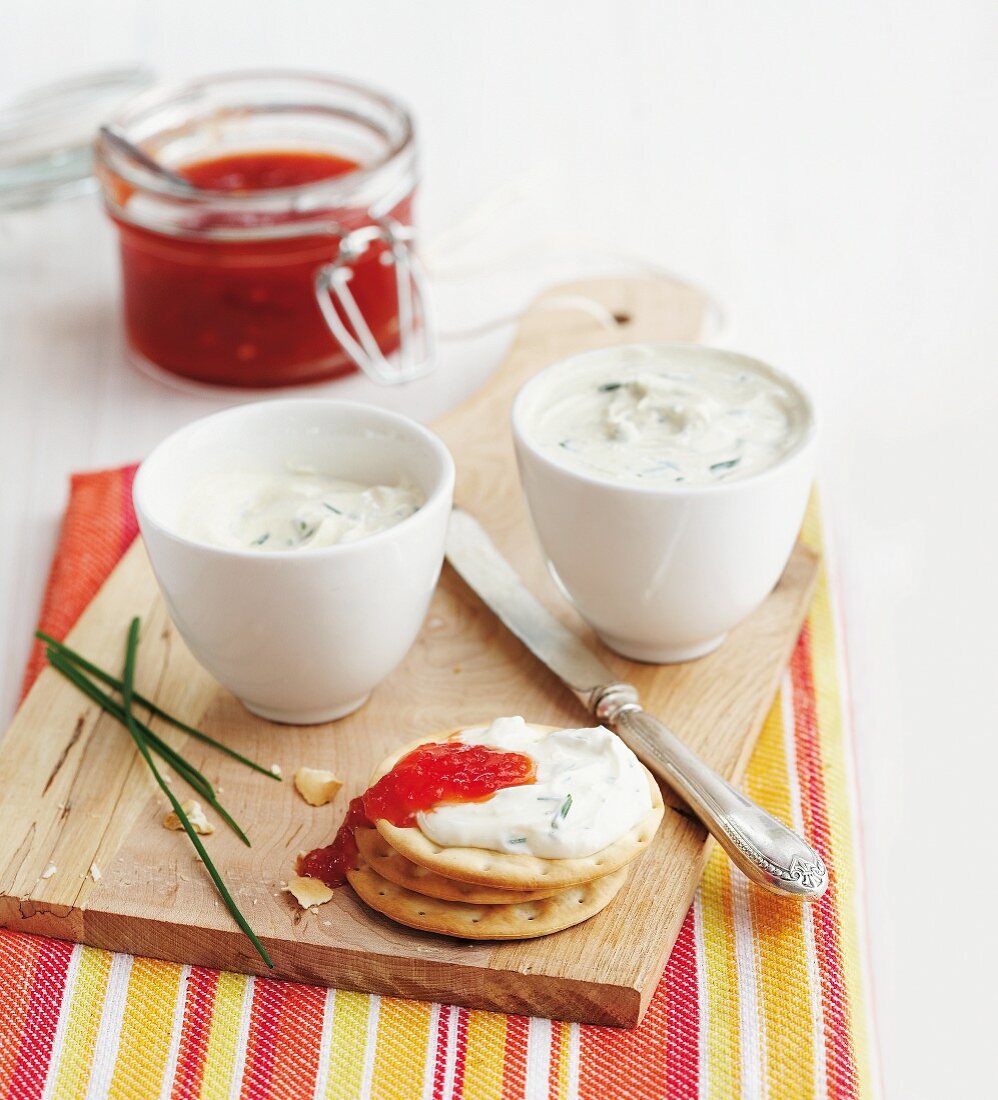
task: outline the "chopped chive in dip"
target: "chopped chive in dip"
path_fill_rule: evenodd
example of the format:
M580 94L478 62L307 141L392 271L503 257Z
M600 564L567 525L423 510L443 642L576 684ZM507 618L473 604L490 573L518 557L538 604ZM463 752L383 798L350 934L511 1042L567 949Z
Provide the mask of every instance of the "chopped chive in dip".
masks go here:
M571 808L573 800L573 796L570 792L562 802L553 819L551 829L557 829L567 816Z
M310 539L315 534L318 524L311 524L306 521L299 518L294 520L293 525L296 537L296 539L289 540L289 545L300 545Z
M613 392L622 388L623 384L622 382L608 382L600 385L598 388L598 392L606 393Z
M264 545L270 537L270 531L265 532L256 539L252 541L251 545L258 546Z
M721 473L732 469L739 464L740 460L738 457L732 459L718 462L711 464L709 468L712 473Z
M342 511L326 501L322 502L324 508L333 513L337 515L343 515Z
M673 480L677 481L682 479L679 473L679 468L675 463L667 461L662 461L646 468L637 473L639 477L658 476L664 473L673 473L677 475Z

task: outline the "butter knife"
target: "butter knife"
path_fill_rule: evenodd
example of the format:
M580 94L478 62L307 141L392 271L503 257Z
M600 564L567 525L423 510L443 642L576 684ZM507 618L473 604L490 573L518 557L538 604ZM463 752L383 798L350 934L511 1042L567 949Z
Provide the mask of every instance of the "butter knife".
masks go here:
M509 630L570 688L586 709L603 724L613 729L656 776L666 782L686 803L748 879L774 893L809 901L820 899L828 885L828 873L819 855L798 835L745 796L686 747L668 727L640 706L636 687L620 681L582 641L568 630L533 596L475 518L455 506L449 524L446 553L449 563Z

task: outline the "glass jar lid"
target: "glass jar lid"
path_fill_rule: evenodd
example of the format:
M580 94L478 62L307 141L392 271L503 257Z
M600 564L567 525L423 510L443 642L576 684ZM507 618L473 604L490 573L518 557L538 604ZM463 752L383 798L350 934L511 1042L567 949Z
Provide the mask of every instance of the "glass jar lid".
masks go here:
M95 189L96 185L92 172L92 143L96 129L134 95L152 85L154 78L152 72L140 67L125 67L95 72L33 88L0 105L0 209L30 207Z

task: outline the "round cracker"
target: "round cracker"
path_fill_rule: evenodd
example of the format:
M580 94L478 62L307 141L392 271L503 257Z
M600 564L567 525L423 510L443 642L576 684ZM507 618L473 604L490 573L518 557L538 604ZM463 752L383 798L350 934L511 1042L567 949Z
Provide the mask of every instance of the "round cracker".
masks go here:
M367 905L398 923L424 931L473 940L504 940L534 938L562 930L582 922L604 909L619 891L627 877L627 870L623 869L592 882L570 887L545 899L501 905L480 905L430 898L406 889L382 877L365 863L347 874L348 880L360 899Z
M646 848L658 829L664 814L664 805L657 782L642 764L650 787L652 808L646 816L613 844L590 856L567 859L551 859L520 853L509 853L471 847L444 847L435 843L417 827L400 828L383 819L377 819L374 824L380 834L395 851L410 861L451 880L498 889L529 891L552 889L558 890L588 882L612 874L632 861ZM370 779L371 786L385 774L404 756L420 745L454 738L460 730L444 737L426 737L405 746L389 757L375 771ZM558 727L538 727L553 730Z
M449 879L410 861L393 849L375 828L361 827L355 830L355 839L364 862L373 868L382 878L426 897L478 905L490 905L532 901L549 897L556 892L555 888L527 891L514 891L487 887Z

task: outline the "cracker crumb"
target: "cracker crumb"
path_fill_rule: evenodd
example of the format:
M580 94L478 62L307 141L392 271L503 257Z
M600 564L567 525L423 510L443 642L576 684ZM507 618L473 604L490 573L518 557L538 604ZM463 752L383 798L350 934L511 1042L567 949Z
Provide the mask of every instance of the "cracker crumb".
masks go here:
M90 866L89 872L94 882L99 882L103 876L100 869L96 863L92 863Z
M279 764L273 763L270 767L271 774L279 778L283 776L282 770Z
M309 805L316 807L329 803L335 796L342 786L342 781L329 771L307 767L299 767L294 774L294 784L297 791Z
M40 880L48 880L57 872L57 868L55 864L50 862L40 876Z
M195 832L200 835L211 835L214 831L214 827L207 819L200 803L196 800L185 800L181 805L189 820ZM175 811L171 811L164 817L163 822L164 827L171 830L183 830L183 826L179 817Z
M333 890L324 883L319 880L304 876L293 876L286 887L286 891L292 894L303 909L310 909L315 906L328 902L333 896Z

